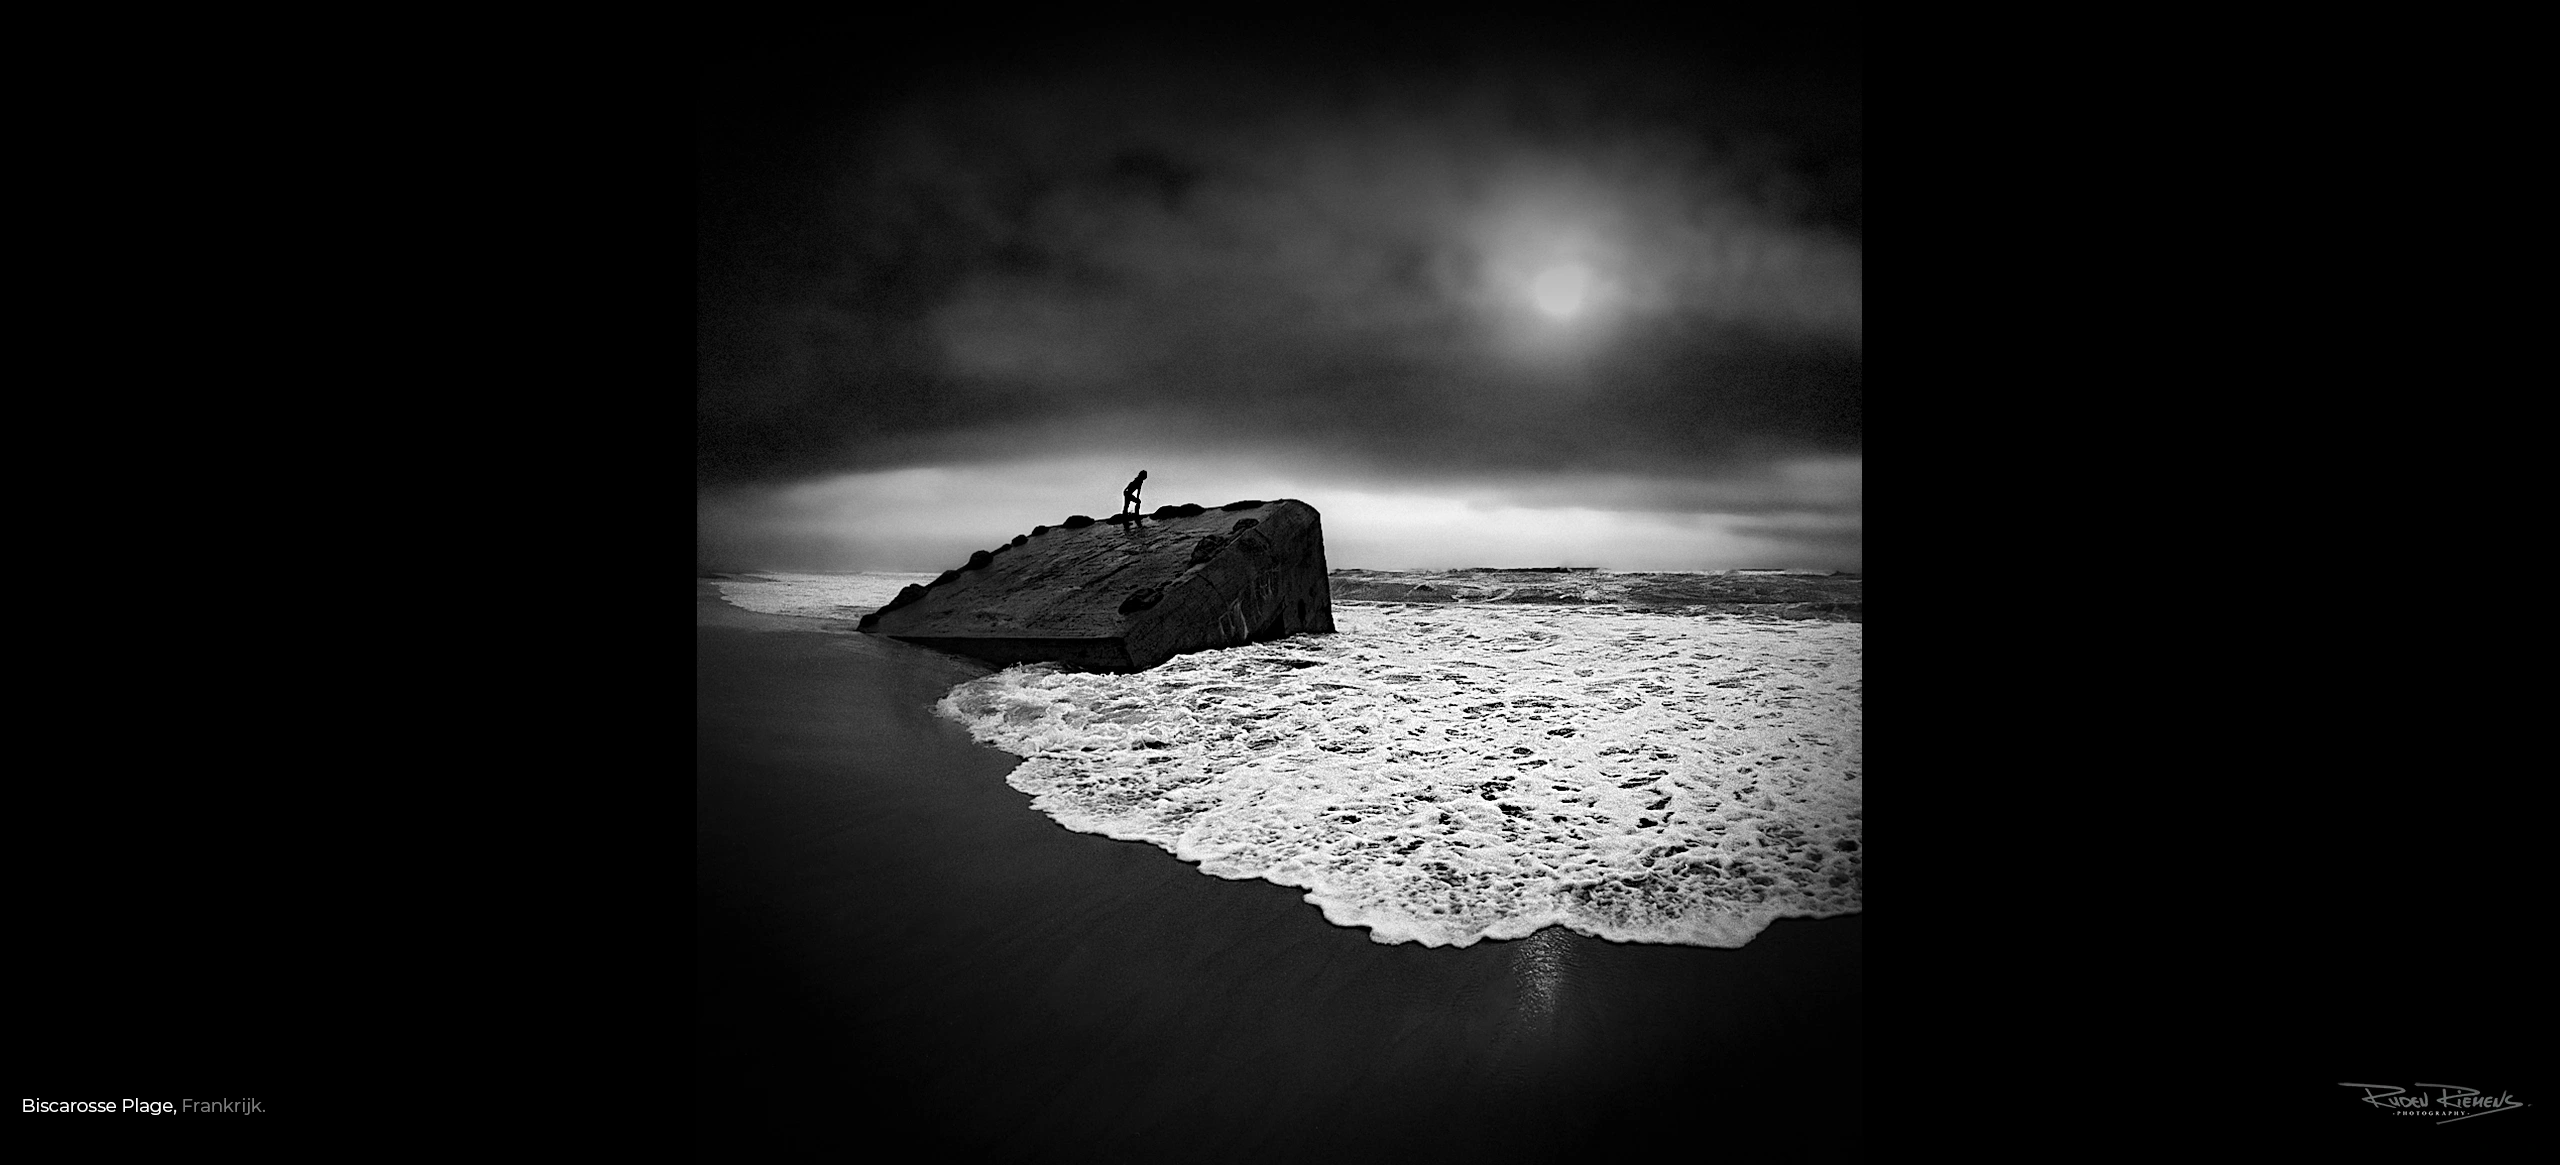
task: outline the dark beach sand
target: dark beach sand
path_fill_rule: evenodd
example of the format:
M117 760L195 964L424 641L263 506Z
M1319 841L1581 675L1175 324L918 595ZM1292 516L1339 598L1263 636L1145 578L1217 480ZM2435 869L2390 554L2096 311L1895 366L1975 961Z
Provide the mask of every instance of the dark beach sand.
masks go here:
M1759 1160L1845 1160L1863 1145L1861 919L1780 922L1741 951L1614 944L1564 932L1459 950L1373 944L1365 930L1334 927L1288 887L1210 878L1154 847L1063 831L1003 782L1016 758L975 744L930 704L985 666L871 637L810 633L803 622L740 612L698 585L696 1142L703 1158L748 1161L833 1158L878 1151L945 1159L1170 1161L1567 1160L1619 1149L1698 1159L1749 1151Z

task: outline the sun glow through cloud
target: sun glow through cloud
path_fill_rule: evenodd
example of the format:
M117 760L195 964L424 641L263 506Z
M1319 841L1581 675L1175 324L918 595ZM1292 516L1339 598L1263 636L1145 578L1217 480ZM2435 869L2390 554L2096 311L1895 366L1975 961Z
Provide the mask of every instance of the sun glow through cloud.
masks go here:
M722 148L719 219L704 218L706 256L697 396L697 557L729 568L932 570L1036 524L1111 513L1136 469L1153 471L1146 505L1295 496L1322 510L1334 566L1384 569L1573 564L1632 570L1797 566L1857 569L1862 305L1855 53L1802 75L1792 54L1763 65L1685 53L1550 57L1543 37L1526 52L1398 66L1121 47L1039 77L990 71L890 85L784 135L806 148ZM754 102L806 96L751 87L704 93L740 117L777 116Z
M1547 314L1558 319L1570 318L1580 310L1590 288L1591 274L1588 269L1578 264L1567 264L1548 269L1535 280L1532 291L1537 306Z

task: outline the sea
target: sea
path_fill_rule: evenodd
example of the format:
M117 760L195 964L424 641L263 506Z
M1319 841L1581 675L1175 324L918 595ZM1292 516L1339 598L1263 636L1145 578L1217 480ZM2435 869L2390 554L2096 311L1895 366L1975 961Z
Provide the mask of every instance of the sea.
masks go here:
M1006 779L1060 827L1160 847L1210 876L1293 886L1335 925L1365 928L1374 942L1464 947L1559 927L1615 941L1739 948L1779 918L1840 916L1862 910L1861 578L1814 571L1633 573L1557 570L1333 571L1335 633L1186 654L1139 674L1084 673L1047 663L1012 666L955 686L936 707L980 742L1024 758ZM857 635L856 620L931 573L753 573L713 579L725 600L747 610L808 620L811 630Z

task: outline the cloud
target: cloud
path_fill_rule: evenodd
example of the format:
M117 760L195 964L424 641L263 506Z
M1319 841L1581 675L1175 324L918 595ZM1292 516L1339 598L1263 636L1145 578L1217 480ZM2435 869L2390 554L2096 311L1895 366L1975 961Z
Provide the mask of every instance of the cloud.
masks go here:
M1856 93L1832 72L1771 72L1629 42L1562 46L1450 37L1463 51L1421 62L1156 42L1043 58L1029 69L963 68L887 86L800 137L792 166L707 178L706 189L752 193L708 199L697 477L706 487L927 464L990 426L1051 433L1102 423L1212 444L1324 450L1339 457L1461 473L1614 468L1657 476L1705 473L1764 446L1855 452L1861 440L1862 277L1855 194ZM1535 280L1564 263L1588 272L1587 292L1569 319L1537 310Z
M716 569L941 570L1018 533L1080 513L1100 517L1119 508L1118 488L1141 467L1150 471L1147 506L1297 497L1323 513L1329 562L1337 568L1418 569L1475 566L1589 565L1621 570L1710 570L1773 565L1861 571L1858 459L1828 456L1752 464L1727 478L1705 479L1590 473L1459 480L1384 472L1366 463L1289 455L1235 456L1119 450L1112 453L1005 457L980 463L921 466L843 474L784 485L730 487L706 491L696 510L702 565Z

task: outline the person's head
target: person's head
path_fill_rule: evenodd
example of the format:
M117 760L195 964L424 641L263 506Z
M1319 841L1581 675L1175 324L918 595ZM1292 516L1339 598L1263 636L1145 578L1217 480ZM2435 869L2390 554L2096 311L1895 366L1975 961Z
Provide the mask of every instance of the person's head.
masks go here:
M1143 481L1148 477L1147 471L1141 469L1137 475L1136 480Z

